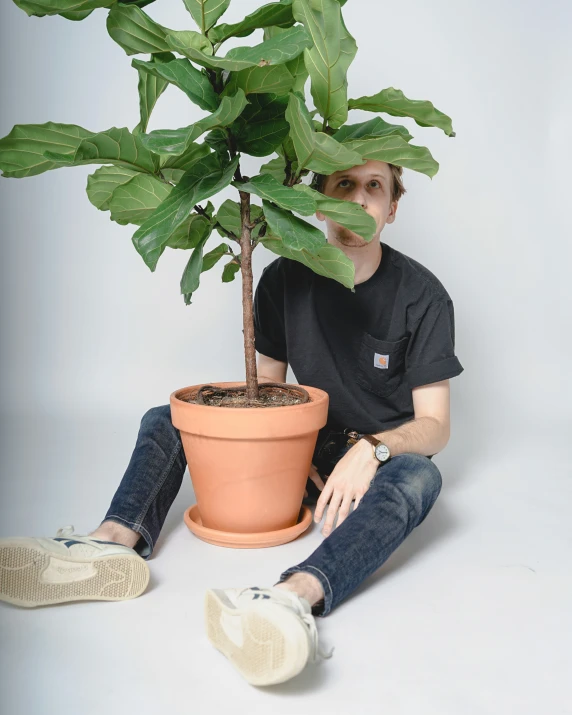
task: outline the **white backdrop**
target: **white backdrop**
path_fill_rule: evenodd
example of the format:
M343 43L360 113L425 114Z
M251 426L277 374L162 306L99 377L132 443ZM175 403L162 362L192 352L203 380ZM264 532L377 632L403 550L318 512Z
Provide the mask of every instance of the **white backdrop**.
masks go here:
M193 537L182 523L183 512L194 499L188 475L171 509L151 563L152 580L148 591L136 601L112 604L82 603L28 612L0 603L0 709L15 715L95 715L136 710L139 714L205 712L292 713L291 696L316 715L376 709L392 715L486 715L568 713L572 582L569 569L570 519L571 350L570 223L572 12L571 3L497 0L390 3L348 0L343 17L359 48L348 74L350 98L393 86L412 99L428 99L452 118L456 138L406 119L383 117L407 125L415 144L427 146L441 166L433 180L407 169L396 221L382 232L383 240L431 269L449 291L455 306L457 355L466 370L451 381L452 435L446 449L434 458L443 475L443 492L428 518L371 578L318 627L327 648L336 645L335 657L282 686L264 692L249 688L207 641L201 618L205 588L273 584L284 569L305 559L323 540L316 524L295 541L275 549L243 550L216 548ZM168 250L152 274L131 244L134 226L119 226L89 203L84 187L95 166L58 170L26 179L0 179L0 361L0 535L49 535L70 522L83 534L99 525L130 457L142 414L150 407L167 403L172 390L197 382L244 379L240 283L221 284L221 265L204 275L192 306L185 306L178 285L189 253ZM95 131L138 124L137 74L123 50L107 36L103 9L78 24L59 18L29 18L10 1L0 4L0 137L18 123L70 122ZM204 114L171 86L156 105L148 129L185 127ZM161 24L178 29L194 27L181 0L159 0L144 9ZM233 0L223 20L234 22L262 4L254 0ZM254 254L255 281L274 256L261 247ZM262 41L262 31L224 44L223 48ZM264 159L244 159L243 172L252 176ZM217 197L215 206L238 195L232 186ZM372 118L371 113L351 111L350 123Z

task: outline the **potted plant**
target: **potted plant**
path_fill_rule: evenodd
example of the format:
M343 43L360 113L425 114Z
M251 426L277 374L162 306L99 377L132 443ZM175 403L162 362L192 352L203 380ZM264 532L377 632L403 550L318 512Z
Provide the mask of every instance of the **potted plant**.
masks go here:
M107 32L130 55L149 55L131 60L138 75L140 122L133 130L115 127L95 132L76 125L57 123L17 125L0 142L0 168L6 178L23 178L61 167L102 164L87 180L88 199L117 223L137 225L131 241L151 272L166 248L190 251L179 288L188 306L203 274L226 256L221 280L228 283L241 270L246 382L187 386L171 393L172 423L180 430L204 530L200 537L217 542L214 533L221 530L234 545L278 544L295 537L303 494L319 429L327 423L328 394L310 386L258 383L253 320L252 250L260 243L279 256L302 262L310 269L354 290L354 264L342 251L328 243L323 233L301 217L321 212L369 241L375 233L375 221L358 204L329 198L301 181L310 172L325 175L376 159L435 176L439 166L425 147L413 145L407 128L376 117L356 124L347 123L350 108L414 119L419 126L439 128L454 137L450 119L427 101L411 100L392 87L353 100L347 97L347 72L358 46L345 25L341 9L346 0L282 0L265 4L238 23L219 23L231 0L182 0L199 30L172 30L154 21L142 8L155 0L13 0L27 15L56 15L79 22L100 7L107 10ZM167 85L172 83L206 114L202 119L179 129L146 131L152 109ZM242 154L260 157L275 156L261 166L257 176L243 176L239 162ZM262 28L262 43L235 47L222 56L219 49L229 39L247 36ZM210 199L230 184L238 190L238 201L225 200L216 211ZM206 243L215 231L225 240L205 254ZM304 102L307 79L315 107L310 111ZM187 513L188 523L199 534L198 514ZM306 513L303 528L311 522Z

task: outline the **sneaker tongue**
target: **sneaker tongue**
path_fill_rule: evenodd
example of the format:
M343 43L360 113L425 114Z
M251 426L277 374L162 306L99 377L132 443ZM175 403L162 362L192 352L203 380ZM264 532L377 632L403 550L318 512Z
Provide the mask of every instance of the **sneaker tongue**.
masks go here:
M311 607L308 601L304 598L299 596L295 593L284 589L273 588L250 588L242 592L238 597L238 601L246 601L251 602L257 600L263 601L268 600L278 601L289 607L294 608L301 616L305 613L311 614Z

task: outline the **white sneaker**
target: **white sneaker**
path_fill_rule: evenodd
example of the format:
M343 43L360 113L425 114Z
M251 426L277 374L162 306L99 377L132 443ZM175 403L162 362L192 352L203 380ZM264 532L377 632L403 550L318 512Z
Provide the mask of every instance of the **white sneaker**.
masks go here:
M318 649L318 634L311 608L307 600L290 591L273 587L269 588L250 587L241 589L211 589L206 592L204 607L207 635L211 643L226 656L246 680L253 685L269 685L284 682L301 672L309 660L314 662L320 658L330 658L334 650L326 655Z
M0 600L23 607L32 607L78 600L105 600L114 601L135 598L145 591L149 580L149 569L144 559L131 548L116 543L73 534L74 526L68 526L58 530L55 538L18 537L0 539Z

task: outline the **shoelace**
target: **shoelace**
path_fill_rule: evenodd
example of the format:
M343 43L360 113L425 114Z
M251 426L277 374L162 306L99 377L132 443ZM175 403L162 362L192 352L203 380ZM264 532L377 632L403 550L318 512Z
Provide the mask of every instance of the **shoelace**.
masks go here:
M335 647L332 647L328 654L319 648L318 638L318 634L314 619L314 617L310 614L305 614L301 616L302 620L307 624L310 634L312 646L312 654L311 658L312 662L317 662L319 658L328 659L332 657Z
M57 530L56 537L71 537L73 534L74 530L74 526L72 525L68 525Z
M335 647L332 647L328 654L319 647L319 638L317 629L313 615L304 611L302 604L295 598L289 597L292 607L307 626L309 631L311 643L311 651L310 661L317 662L319 658L328 659L332 657ZM249 587L242 590L241 593L248 590L254 590L261 593L266 593L272 596L275 592L267 588ZM284 593L295 595L294 593L287 591L281 591Z

